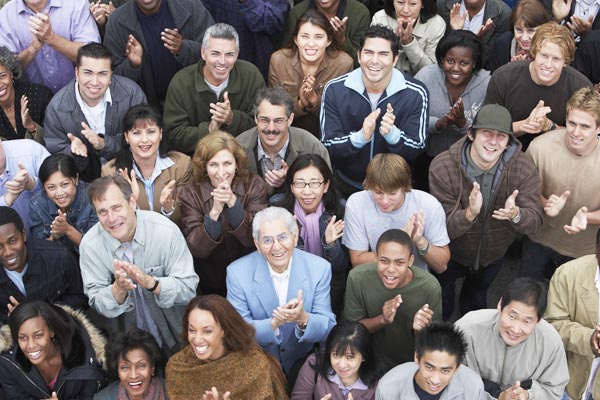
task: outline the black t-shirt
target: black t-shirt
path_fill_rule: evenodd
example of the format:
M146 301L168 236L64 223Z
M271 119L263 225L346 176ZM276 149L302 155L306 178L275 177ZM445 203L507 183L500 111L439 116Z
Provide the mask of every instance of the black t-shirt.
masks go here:
M415 378L413 378L413 383L414 389L417 395L420 400L439 400L446 389L446 388L436 395L429 394L418 385Z

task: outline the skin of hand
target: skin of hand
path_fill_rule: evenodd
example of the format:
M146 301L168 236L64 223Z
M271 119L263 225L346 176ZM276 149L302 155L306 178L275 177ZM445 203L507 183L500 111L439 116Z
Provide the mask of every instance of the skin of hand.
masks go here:
M347 16L342 19L336 16L330 19L330 23L338 40L339 46L343 46L346 40L346 29L348 18Z
M297 294L297 298L291 299L284 305L273 310L273 317L278 320L282 321L285 323L294 322L303 325L307 324L308 320L308 315L304 309L302 294L302 290L299 290Z
M378 108L372 112L364 119L362 129L362 133L364 141L370 141L372 137L375 130L377 118L378 118L382 110Z
M463 128L466 124L466 118L464 112L464 105L463 101L460 96L456 103L451 107L449 111L445 116L449 124L453 124L459 128Z
M146 289L154 286L154 278L150 275L146 274L144 271L134 264L129 263L122 261L116 260L115 262L121 263L120 266L125 273L130 277L132 281L131 284L135 283L141 285L141 287Z
M414 40L413 33L413 27L416 19L409 19L405 27L401 20L402 19L398 18L398 23L397 34L399 38L401 45L405 46L410 44Z
M105 143L104 139L100 136L88 126L86 122L81 122L82 129L81 134L89 141L96 150L100 151L105 147Z
M32 131L36 129L36 127L35 123L32 119L28 108L28 98L24 95L23 95L20 100L21 104L21 117L23 126L29 131Z
M11 181L6 182L5 185L6 188L13 193L20 193L26 190L32 190L35 186L35 179L29 175L29 173L25 167L25 166L19 163L18 165L19 169Z
M331 246L337 240L343 236L343 232L345 225L343 220L336 220L335 214L330 220L326 228L325 233L325 238L326 244Z
M210 103L210 112L212 115L211 119L221 124L230 125L233 119L233 112L231 108L230 101L228 97L228 93L227 90L224 94L224 102Z
M299 94L299 102L300 106L305 108L310 109L314 107L318 101L318 94L314 91L315 79L312 75L308 74L303 80L303 83L300 89Z
M595 357L600 357L600 325L596 325L592 334L590 338L590 344L592 352ZM11 303L12 301L12 296L11 298Z
M107 20L106 9L105 5L99 0L98 1L94 3L95 2L90 3L90 10L92 14L98 25L102 26L106 24Z
M278 170L270 170L265 172L264 178L267 184L272 187L277 188L284 184L286 177L288 169L289 168L287 164L283 159L281 163L281 168Z
M452 30L462 30L466 21L467 12L460 14L460 3L455 3L452 7L450 11L450 16L449 18L450 22L450 26Z
M570 225L564 225L564 229L567 233L571 235L576 234L582 231L586 230L587 226L587 215L586 215L588 211L587 207L583 206L576 213L573 217Z
M16 307L20 304L19 303L13 296L9 296L9 302L7 305L8 313L9 317L10 315L15 308Z
M552 10L554 18L559 21L565 18L569 14L572 4L572 0L552 0Z
M84 157L88 157L87 148L83 143L80 138L75 136L71 133L67 133L67 137L71 142L70 149L73 154L79 156Z
M52 394L51 398L45 399L46 400L58 400L58 398L57 393L53 391Z
M203 395L202 400L229 400L230 398L230 392L228 391L224 393L222 397L220 397L220 395L216 387L213 386L210 391L206 391Z
M423 248L426 244L422 243L424 239L424 220L425 218L423 209L414 213L408 220L402 229L403 230L408 233L412 240L418 248Z
M498 400L528 400L529 398L527 390L522 388L518 380L514 385L508 388L502 392L498 398Z
M517 54L511 57L510 62L524 60L529 60L531 59L529 55L528 54L524 54L520 53L522 54Z
M58 214L53 221L51 225L51 235L57 235L61 236L67 233L70 229L74 228L68 223L67 219L67 215L59 209Z
M174 198L175 191L175 187L176 181L172 180L162 189L159 200L162 208L167 212L171 212L175 205L175 196ZM137 182L136 185L137 187Z
M480 213L483 201L479 183L473 181L473 188L469 196L469 205L466 211L466 217L469 221L473 222L477 217Z
M379 133L384 137L389 134L394 126L395 118L394 111L392 106L389 102L386 107L386 112L382 118L380 125Z
M553 217L557 216L563 208L567 200L570 195L570 191L567 190L560 196L553 194L548 198L548 200L544 206L544 211L548 216Z
M212 211L211 209L210 215L212 220L216 221L222 212L225 205L227 205L230 209L234 205L237 199L230 186L228 182L221 182L211 193L214 201ZM217 217L213 219L213 215Z
M492 217L499 220L511 220L517 217L519 210L515 203L516 202L516 198L518 194L518 190L514 190L510 196L506 200L503 208L498 209L493 211Z
M577 16L573 15L570 19L566 24L573 32L582 37L591 31L594 17L590 16L587 20Z
M161 34L161 39L164 43L165 48L166 48L174 55L178 55L181 50L183 42L183 38L181 34L177 29L165 29Z
M384 325L388 325L392 323L395 317L397 310L402 303L402 296L399 294L391 299L387 300L384 304L382 308L382 321Z
M426 304L422 307L415 313L413 321L413 329L415 332L419 332L430 324L433 320L434 311Z
M483 38L488 31L494 27L493 19L489 18L488 19L485 23L480 29L477 34L477 35L479 38Z
M544 131L544 127L549 127L551 124L550 120L545 116L552 111L549 106L544 106L544 101L540 100L534 109L533 109L528 117L521 126L520 129L523 132L533 134L538 134Z
M125 49L125 56L129 59L130 65L134 68L138 68L141 66L143 54L143 49L141 45L137 39L133 35L129 35L127 43Z
M132 169L129 173L127 168L124 169L119 169L118 172L129 184L132 190L132 195L133 199L137 202L139 198L140 190L137 181L135 171Z
M28 25L29 31L39 39L43 43L47 43L53 39L54 35L49 15L49 10L44 13L38 13L33 16L29 16Z
M132 279L128 276L123 264L127 264L125 262L118 260L114 260L113 264L114 268L114 274L115 280L113 284L121 291L126 292L132 290L136 288L136 286Z

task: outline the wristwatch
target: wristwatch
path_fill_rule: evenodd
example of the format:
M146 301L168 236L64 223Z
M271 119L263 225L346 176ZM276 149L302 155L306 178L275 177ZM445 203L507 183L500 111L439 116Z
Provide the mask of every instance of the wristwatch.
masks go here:
M521 218L521 212L519 207L517 207L518 211L516 216L511 220L511 222L516 224L520 222Z
M154 279L154 284L151 288L147 288L145 289L151 292L154 292L157 288L159 284L159 280L155 278Z
M424 256L427 254L430 246L430 242L428 241L427 240L427 245L423 248L422 249L418 248L417 249L419 255Z

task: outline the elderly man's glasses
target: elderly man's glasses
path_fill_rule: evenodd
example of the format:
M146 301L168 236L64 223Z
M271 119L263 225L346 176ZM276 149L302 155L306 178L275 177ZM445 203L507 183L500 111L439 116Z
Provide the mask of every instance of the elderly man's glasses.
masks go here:
M284 232L279 234L275 237L269 236L265 236L261 237L259 241L263 246L268 247L272 246L275 242L276 239L281 245L288 245L291 241L292 237L290 233Z
M278 127L282 127L287 124L288 119L286 118L281 118L271 119L267 117L262 116L258 116L257 119L259 124L263 125L264 126L269 126L272 121L274 125Z

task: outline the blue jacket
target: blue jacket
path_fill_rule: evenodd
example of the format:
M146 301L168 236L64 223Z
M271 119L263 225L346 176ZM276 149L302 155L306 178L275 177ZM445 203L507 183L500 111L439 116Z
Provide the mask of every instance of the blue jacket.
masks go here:
M309 315L307 327L303 333L297 328L297 324L287 323L279 328L279 335L275 335L270 323L273 312L279 305L277 296L266 260L261 254L256 251L230 264L227 270L227 299L247 322L253 325L256 330L256 338L258 343L281 362L285 373L288 375L294 363L310 352L315 343L323 342L336 322L330 306L330 290L331 268L328 262L319 257L295 248L292 257L291 271L286 302L295 298L299 289L302 289L304 308Z
M366 168L370 160L378 153L394 153L400 155L410 162L424 150L428 133L429 101L427 88L419 81L393 68L391 81L377 103L377 108L382 109L372 139L365 144L362 135L363 120L373 111L363 80L360 68L327 83L324 89L321 110L321 140L329 152L334 169L359 184L364 180ZM379 132L381 119L386 112L388 102L392 105L395 116L395 128L384 138Z

